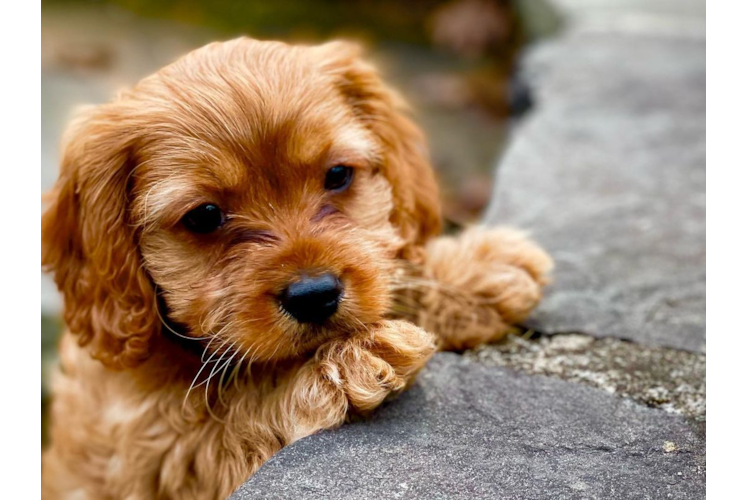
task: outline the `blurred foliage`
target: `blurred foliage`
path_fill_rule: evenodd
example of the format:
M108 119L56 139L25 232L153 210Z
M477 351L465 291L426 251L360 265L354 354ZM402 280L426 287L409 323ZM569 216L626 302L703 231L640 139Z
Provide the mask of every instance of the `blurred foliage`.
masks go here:
M51 353L56 350L57 344L62 328L62 323L60 319L56 317L52 317L42 314L41 319L41 338L42 360L42 372L44 372L46 362L50 361L50 358L45 357L45 353ZM46 387L42 387L43 396L47 389Z
M517 11L517 15L522 25L526 38L526 42L532 42L544 38L549 37L558 32L562 28L563 21L557 12L544 0L516 0L514 3Z
M47 428L46 421L48 417L48 408L50 392L48 371L55 361L56 357L57 344L62 330L62 322L60 318L50 316L43 314L41 316L41 368L42 384L41 388L42 442L43 447L47 441Z
M350 34L360 37L380 38L411 43L428 43L428 35L424 29L423 21L434 7L442 2L435 0L412 0L408 1L386 0L359 0L355 1L339 0L281 0L275 1L199 0L43 0L42 5L85 4L112 4L144 17L167 19L206 27L232 34L245 33L260 37L307 38L313 39Z
M281 37L288 39L317 39L335 36L380 39L419 44L429 44L431 40L428 30L429 19L437 8L449 2L442 0L280 0L273 1L244 0L42 0L42 6L87 5L95 6L110 5L118 7L143 17L172 20L214 29L229 34L247 34L264 38ZM520 17L518 25L527 29L522 30L523 42L549 35L558 28L559 19L544 0L495 0L496 4L508 5Z

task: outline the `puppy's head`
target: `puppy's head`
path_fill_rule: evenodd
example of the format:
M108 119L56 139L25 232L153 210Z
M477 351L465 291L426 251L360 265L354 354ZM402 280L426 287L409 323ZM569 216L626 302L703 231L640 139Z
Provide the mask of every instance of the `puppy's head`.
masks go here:
M211 339L211 350L229 350L257 360L283 359L307 353L330 336L357 330L381 318L389 306L388 279L394 257L416 258L419 245L440 228L437 190L420 131L403 113L401 100L383 84L372 67L359 59L356 47L340 41L312 48L242 39L205 46L144 80L110 103L88 110L69 128L60 174L42 221L42 264L52 272L65 298L65 320L82 343L91 343L93 355L111 367L132 367L148 356L152 337L162 330L159 308L190 337Z

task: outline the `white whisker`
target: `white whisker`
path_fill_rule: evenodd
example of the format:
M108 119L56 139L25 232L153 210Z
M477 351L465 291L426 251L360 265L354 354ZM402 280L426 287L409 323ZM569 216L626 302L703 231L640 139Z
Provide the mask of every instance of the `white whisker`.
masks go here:
M210 381L216 373L218 373L223 367L219 368L219 365L226 353L230 352L234 345L236 345L237 341L234 341L231 346L224 351L219 358L215 363L214 366L205 382L204 396L206 408L209 414L215 419L220 422L225 423L213 413L209 399L209 393ZM227 366L231 358L228 359L225 365Z
M191 384L185 396L183 403L183 410L186 406L187 401L192 389L196 387L196 383L200 375L206 367L211 361L211 360L218 352L219 349L213 352L209 358L205 361L203 361L201 366L197 373L193 379ZM222 345L223 346L228 342L228 338Z

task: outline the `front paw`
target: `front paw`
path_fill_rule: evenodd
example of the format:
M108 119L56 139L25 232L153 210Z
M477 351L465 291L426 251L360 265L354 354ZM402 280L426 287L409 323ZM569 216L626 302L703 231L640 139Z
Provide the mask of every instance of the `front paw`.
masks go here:
M518 231L506 228L495 228L475 227L467 230L455 238L443 237L435 240L427 246L429 270L435 279L453 289L461 291L481 303L494 307L504 324L515 324L524 320L540 301L543 287L549 280L548 275L553 266L551 259L545 251Z
M319 349L317 353L317 359L327 379L344 391L352 408L358 412L370 411L379 405L388 395L402 391L431 357L436 349L433 335L416 326L404 321L380 321L370 327L368 331L360 333L348 339L332 341Z
M396 320L383 320L373 326L367 333L362 336L362 342L365 348L377 357L387 362L393 369L396 375L407 382L411 382L413 378L424 366L436 350L435 337L434 335L415 325L406 321Z

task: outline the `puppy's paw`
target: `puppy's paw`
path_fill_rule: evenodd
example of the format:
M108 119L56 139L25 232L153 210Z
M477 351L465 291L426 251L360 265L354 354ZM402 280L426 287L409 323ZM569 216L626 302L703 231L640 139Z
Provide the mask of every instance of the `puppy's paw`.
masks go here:
M376 408L388 395L402 391L432 356L436 349L433 335L405 321L382 321L371 326L370 330L348 339L333 341L318 349L317 358L326 378L344 391L352 408L358 412L365 412Z
M412 381L413 377L422 369L434 353L436 349L435 336L419 327L406 321L392 320L383 320L373 326L365 337L364 344L369 351L379 358L387 362L394 370L397 376L408 382Z
M477 299L482 304L489 304L496 308L504 323L511 324L521 321L536 307L541 297L542 287L549 282L548 274L552 268L552 260L545 251L518 231L504 228L487 228L475 227L467 230L456 238L444 237L436 239L427 247L428 257L428 270L434 279L450 288Z

